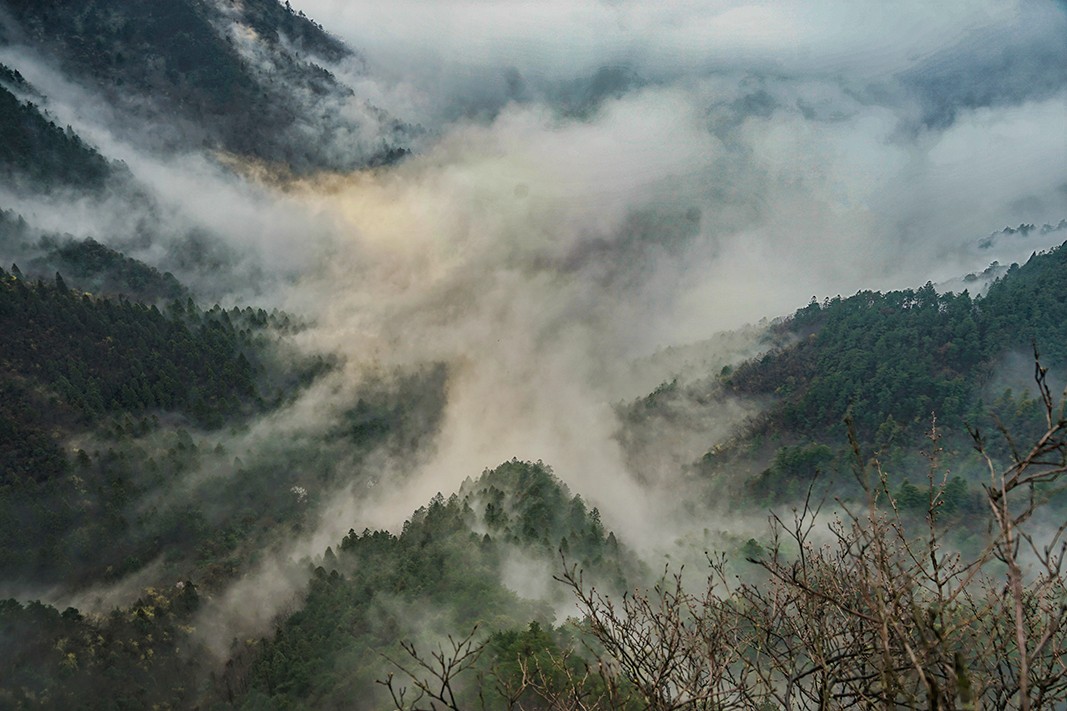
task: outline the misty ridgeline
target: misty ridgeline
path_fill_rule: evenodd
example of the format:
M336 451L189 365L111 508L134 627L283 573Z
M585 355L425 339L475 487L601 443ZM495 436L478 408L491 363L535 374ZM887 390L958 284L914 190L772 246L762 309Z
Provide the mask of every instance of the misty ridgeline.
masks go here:
M1067 384L1067 11L1052 0L923 7L617 2L247 0L0 0L0 709L649 709L1067 709L1067 492L1067 422L1060 390Z

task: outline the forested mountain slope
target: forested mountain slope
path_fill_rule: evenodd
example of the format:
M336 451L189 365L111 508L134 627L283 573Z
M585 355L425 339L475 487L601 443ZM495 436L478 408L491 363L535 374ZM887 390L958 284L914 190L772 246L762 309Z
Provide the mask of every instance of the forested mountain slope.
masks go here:
M982 294L939 292L931 285L886 293L870 291L813 302L768 327L765 353L694 380L666 382L650 395L619 407L624 422L620 439L639 462L642 448L656 443L640 433L685 428L687 419L702 417L714 422L715 413L736 402L746 403L750 414L736 424L732 436L717 441L691 468L694 477L727 486L731 494L763 502L802 497L815 472L839 495L859 495L851 472L848 422L861 448L892 463L893 486L911 486L925 467L918 453L935 425L941 446L971 490L958 502L971 501L985 474L973 456L969 427L991 434L1003 427L1024 440L1044 429L1033 375L1035 346L1056 387L1061 387L1067 340L1063 307L1067 294L1067 247L1062 245L1012 266Z
M201 310L189 299L156 306L81 293L56 274L49 284L4 271L0 283L0 313L12 338L3 340L4 478L0 488L5 579L69 584L119 579L158 561L185 583L146 590L138 601L104 616L11 600L0 611L6 655L3 698L14 705L77 706L78 693L115 698L121 708L158 703L248 707L350 705L390 673L381 655L407 659L399 641L430 631L461 635L478 624L486 644L477 669L499 689L523 689L522 664L538 663L560 675L547 683L571 688L559 660L583 669L573 630L557 629L552 606L566 604L567 587L548 585L534 600L521 596L532 570L549 580L561 553L606 589L622 589L648 574L580 498L573 496L541 463L508 462L419 509L399 532L352 531L306 567L310 587L270 635L233 642L230 663L215 671L198 633L204 597L246 568L248 557L282 533L297 534L310 519L317 478L337 476L335 456L357 442L365 453L392 437L413 450L422 430L404 430L417 411L438 412L447 374L433 370L374 396L369 391L322 438L300 445L283 443L256 461L242 462L213 430L280 402L264 390L271 332L285 333L283 318L252 310ZM1012 269L983 296L939 294L930 287L887 294L871 292L809 305L775 327L775 337L790 344L719 376L735 394L772 393L778 398L758 426L772 434L771 422L809 444L779 448L772 469L777 482L753 479L754 491L802 484L837 455L827 445L844 410L831 406L842 392L868 396L863 384L883 382L888 395L862 401L886 418L858 421L877 437L890 417L899 421L902 446L910 446L924 416L908 399L923 396L922 406L958 414L980 407L981 384L1001 352L1033 333L1056 359L1064 347L1043 323L1057 316L1065 250L1061 247ZM106 269L161 278L159 273L85 243L68 258ZM941 513L948 521L982 512L962 480L946 488ZM232 474L205 480L177 498L170 482L221 467ZM899 488L900 507L924 505L923 493ZM310 364L298 388L330 369ZM32 354L44 351L64 357L43 361ZM590 695L604 682L587 679Z
M837 425L848 411L860 435L870 442L888 421L913 430L927 426L931 412L951 424L973 413L1002 356L1011 351L1026 353L1036 346L1046 365L1061 367L1067 360L1067 306L1067 244L1045 253L1033 255L1024 266L1014 265L983 294L974 298L967 294L937 293L930 283L920 289L886 293L868 292L811 303L774 327L775 335L789 343L758 359L743 364L726 377L727 388L740 395L773 395L780 400L772 412L773 426L809 434L824 432Z
M311 583L297 610L284 618L273 636L235 642L232 659L218 676L209 676L212 658L201 650L194 631L201 599L190 581L169 589L151 589L131 607L100 617L7 601L0 606L0 639L5 646L0 699L16 705L80 706L77 694L107 695L121 708L156 703L252 708L271 707L310 708L337 705L353 708L377 708L388 699L377 682L391 671L382 655L404 655L399 643L404 636L428 634L430 625L441 636L478 625L493 633L493 651L482 660L482 668L517 684L522 673L511 658L516 651L532 657L571 643L565 630L554 630L552 606L566 601L564 588L555 589L544 599L529 599L504 582L508 574L523 575L515 562L552 569L561 546L569 550L568 561L582 564L591 578L616 591L647 573L601 524L596 510L588 508L541 464L512 461L484 474L447 499L438 496L415 512L397 535L382 531L351 532L306 569Z
M101 188L113 170L107 160L83 141L68 127L64 129L42 114L38 106L28 99L23 99L12 92L28 93L33 91L18 72L0 64L0 134L5 138L0 144L0 177L12 184L27 182L38 189L53 187Z
M949 282L990 286L982 293L940 293L934 284L815 300L786 317L736 331L706 350L695 344L642 371L624 361L666 339L732 322L729 299L788 270L769 262L819 243L807 265L818 288L845 268L818 263L864 240L914 240L957 228L909 192L941 188L943 160L951 126L919 124L918 85L839 85L825 77L735 76L724 65L704 74L598 55L520 67L434 63L381 51L372 61L281 0L0 0L0 519L0 709L508 709L513 711L883 707L1010 708L1027 683L1040 702L1067 698L1062 560L1067 427L1033 384L1035 346L1054 392L1067 380L1067 245ZM975 241L972 222L918 256L952 254L940 272L964 271L1067 229L1023 223ZM397 12L382 36L428 11L424 42L446 34L456 55L466 54L470 22L448 26L449 3L354 4L354 17ZM1034 169L1007 211L1013 224L1058 210ZM855 173L874 175L908 148L908 179L850 191ZM640 392L676 367L680 374L633 402L606 402ZM378 104L440 124L425 132ZM997 123L992 98L963 112ZM1048 430L1039 459L1026 460L1027 445ZM909 96L906 107L878 105L881 93ZM862 145L870 160L836 165ZM856 122L863 140L839 143Z
M349 48L304 16L272 0L179 0L163 3L140 0L6 0L0 5L16 23L5 32L9 42L30 44L43 54L58 57L67 73L98 88L112 102L157 124L153 140L158 147L197 149L206 146L281 165L300 172L322 169L345 169L395 160L405 153L403 125L364 102L361 117L353 118L341 106L353 98L352 91L316 62L358 61Z

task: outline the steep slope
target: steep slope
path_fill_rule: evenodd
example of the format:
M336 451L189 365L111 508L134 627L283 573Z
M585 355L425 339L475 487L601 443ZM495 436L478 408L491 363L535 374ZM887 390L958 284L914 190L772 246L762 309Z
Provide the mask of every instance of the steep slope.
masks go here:
M619 438L636 467L671 461L697 481L712 482L712 500L728 494L760 504L802 498L816 473L835 496L859 495L845 420L849 420L863 452L877 454L890 471L894 489L921 482L929 465L916 453L930 447L927 437L936 419L940 449L961 479L949 509L967 512L984 476L974 457L968 427L995 434L1002 426L1021 440L1036 435L1044 427L1033 379L1033 344L1037 347L1055 389L1061 385L1067 360L1067 277L1067 243L1010 267L980 296L939 292L931 285L886 293L870 291L813 302L769 326L764 336L764 354L721 369L665 383L649 395L618 407L622 423ZM690 448L688 459L658 451L673 442ZM1010 449L1002 438L992 437L988 446L999 456L1008 457ZM732 422L733 431L723 431L723 421ZM704 439L695 426L706 422Z
M100 188L112 172L111 166L98 152L83 141L68 127L64 129L42 114L40 108L29 100L20 99L13 91L26 94L32 91L18 72L0 64L0 135L4 136L0 144L0 180L12 186L20 185L25 189L47 190L55 187Z
M137 601L108 615L88 615L71 608L63 612L38 603L0 602L0 703L93 708L104 697L121 709L151 705L269 708L379 708L386 692L374 682L390 672L382 654L404 655L400 642L480 626L491 642L481 667L516 682L522 675L515 658L557 651L568 635L552 627L553 605L567 598L563 587L535 600L507 581L509 562L518 557L558 566L558 548L566 539L592 579L605 581L611 590L646 573L600 524L595 509L590 510L541 464L511 461L467 484L446 500L439 495L412 515L398 535L382 531L349 532L335 552L328 548L316 567L308 569L311 584L296 610L286 615L272 636L258 640L234 640L233 658L217 676L201 643L212 631L195 629L204 596L192 582L148 589ZM500 700L488 688L489 700ZM476 688L464 691L474 699ZM88 705L77 699L87 693Z
M384 531L349 532L336 551L327 550L301 608L283 621L274 637L244 649L244 656L229 670L218 693L240 708L280 707L299 708L379 708L389 699L375 682L391 671L381 655L404 656L400 641L442 636L479 625L484 634L496 633L501 660L506 658L505 640L514 639L533 617L539 621L534 628L552 630L552 605L568 600L564 588L549 588L541 599L531 599L529 590L508 582L509 559L523 558L528 568L544 568L546 582L559 566L559 547L569 548L568 561L582 565L588 577L618 591L645 574L633 558L600 523L596 509L589 510L543 464L511 461L465 484L447 500L439 495L415 512L398 536ZM551 634L531 635L526 640L546 647L554 642ZM487 688L489 708L504 702ZM469 688L467 701L474 702L477 691ZM492 652L482 662L487 666L493 662Z
M821 304L814 301L774 327L775 335L789 344L743 364L724 378L729 390L739 395L772 395L777 399L768 416L767 425L805 435L820 435L835 427L848 412L862 440L874 442L883 426L904 428L914 434L927 427L932 412L946 425L955 426L963 418L975 420L980 397L996 370L996 364L1008 351L1027 352L1035 344L1047 365L1061 369L1067 362L1067 276L1067 244L1033 256L1024 266L1014 265L981 296L972 299L968 294L937 293L930 283L920 289L886 293L862 292L847 298L836 297Z
M930 284L920 289L886 293L862 292L846 299L836 298L821 304L813 302L776 328L793 343L737 368L727 379L729 389L740 395L775 395L779 400L771 412L774 427L807 434L822 433L838 425L849 410L862 438L871 439L888 417L907 426L922 427L933 410L945 421L955 421L964 414L979 366L986 361L978 308L968 295L938 294Z
M710 480L743 482L734 492L764 502L803 497L811 480L822 473L822 486L832 486L836 496L861 495L852 476L853 457L847 442L846 417L864 452L877 453L889 472L902 509L924 510L926 498L914 495L929 465L917 452L930 449L929 434L936 420L939 456L954 469L955 477L942 511L965 516L973 512L986 472L974 456L968 428L994 434L1003 429L1024 441L1045 429L1033 379L1032 348L1036 346L1055 383L1060 383L1067 360L1067 315L1062 311L1067 294L1067 244L1043 253L1035 253L1024 266L1013 265L981 297L938 292L929 284L919 289L885 293L869 292L812 303L772 327L770 336L782 345L722 373L709 387L726 395L765 402L762 414L747 420L735 437L707 452L695 469ZM1011 454L1008 440L994 435L988 439L989 452L1006 460ZM1005 383L1021 384L1016 392Z
M357 98L314 60L339 62L353 53L305 17L271 0L224 1L186 0L160 3L149 0L5 0L0 4L18 24L5 34L29 44L45 55L58 57L66 73L101 90L110 101L166 127L165 131L154 130L156 143L189 149L204 146L287 166L289 170L344 169L387 162L403 155L404 126Z

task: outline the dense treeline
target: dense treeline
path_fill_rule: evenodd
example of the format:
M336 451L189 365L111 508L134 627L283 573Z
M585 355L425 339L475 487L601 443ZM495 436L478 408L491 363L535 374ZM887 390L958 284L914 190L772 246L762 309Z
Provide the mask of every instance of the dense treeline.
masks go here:
M1059 366L1067 361L1067 246L1045 253L1034 255L1024 267L1014 266L991 286L986 295L972 299L967 292L938 294L930 283L919 289L884 293L868 292L811 303L775 328L779 337L789 338L790 344L740 366L725 379L731 391L743 395L774 395L778 400L764 426L823 438L849 414L862 440L874 444L900 428L912 436L929 427L932 412L944 423L978 422L983 418L982 392L1004 354L1012 350L1027 353L1034 342L1048 365Z
M717 377L690 385L668 384L623 411L634 423L650 416L664 418L681 402L716 402L717 398L743 397L759 404L762 411L743 422L731 438L719 443L694 464L693 471L711 486L713 498L727 491L759 505L801 500L815 481L816 492L847 499L861 494L853 473L846 421L863 450L878 456L885 465L902 511L924 509L923 496L916 496L916 486L922 487L928 463L920 451L937 451L954 468L954 484L946 492L943 513L957 517L962 531L967 531L987 472L973 453L972 429L989 435L1003 428L1022 440L1038 435L1046 425L1039 402L1033 394L1033 349L1036 345L1043 362L1057 374L1067 362L1067 269L1066 245L1033 256L1024 266L1012 265L980 296L937 292L932 285L886 293L862 291L852 296L815 300L769 328L766 341L774 345L763 355L723 370ZM1009 442L994 437L988 449L1000 462L1012 456ZM928 437L936 426L938 446L934 447Z
M56 240L47 253L31 262L26 271L31 272L42 271L46 268L63 273L72 285L95 294L123 295L134 301L148 303L170 302L176 300L187 301L191 293L169 272L163 272L140 261L131 258L88 237L84 240Z
M114 576L140 568L172 541L195 546L199 537L190 535L185 514L144 518L135 505L139 498L163 486L159 474L175 475L192 466L182 452L192 446L186 435L160 464L146 454L127 451L122 440L146 435L160 428L157 414L180 413L199 426L216 426L261 406L256 394L257 370L244 352L254 353L251 328L244 320L266 323L266 315L202 312L189 301L173 303L167 311L127 301L94 298L69 289L58 274L53 285L29 282L0 269L0 411L0 572L6 580L72 581L105 572ZM116 447L90 453L70 446L69 439L94 431L116 439ZM101 539L111 542L105 550L98 547Z
M79 240L68 234L49 233L31 226L20 213L0 208L0 251L18 263L22 272L31 280L41 279L50 282L57 271L63 274L70 287L96 295L123 296L132 301L159 304L176 300L186 301L192 293L173 275L132 258L91 238Z
M15 583L81 585L122 579L155 563L171 579L191 579L209 595L234 579L274 539L299 536L340 482L356 482L356 463L384 445L397 455L423 450L444 411L448 369L437 365L363 389L353 404L315 434L290 442L258 442L256 452L234 452L220 425L238 426L243 415L279 404L331 366L287 362L291 377L278 376L279 393L265 393L270 365L262 334L296 328L285 315L254 309L199 309L174 279L91 241L54 243L48 258L69 265L71 283L136 287L139 295L182 296L154 306L72 290L58 273L46 282L0 269L0 579ZM568 491L544 465L512 460L415 512L400 532L353 531L310 569L308 593L267 639L234 641L230 663L214 672L201 662L195 587L147 591L135 605L101 616L11 601L0 604L0 706L93 707L106 697L118 709L157 705L315 708L379 703L386 699L387 655L410 666L414 660L400 640L461 634L479 624L480 655L470 671L479 680L465 691L532 709L548 708L544 689L602 697L616 680L590 674L580 626L553 627L554 608L566 603L567 589L550 582L561 552L602 589L620 590L647 575L583 500ZM1067 320L1056 294L1066 294L1062 248L1013 268L982 297L936 293L932 287L812 303L776 328L790 344L722 378L736 394L771 394L780 399L766 420L783 431L762 473L748 480L747 490L757 502L802 496L814 472L847 468L833 431L850 404L857 429L870 442L909 448L933 409L942 419L975 417L982 408L983 384L1003 351L1032 335L1055 362L1062 362L1064 333L1041 324ZM971 535L984 508L963 468L938 493L937 521ZM903 520L928 514L931 494L921 483L900 476L885 483ZM1006 394L989 399L1009 430L1030 433L1039 402ZM741 551L754 559L764 555L766 541L751 539ZM888 450L883 462L903 470L915 470Z
M232 432L193 433L150 414L139 418L123 412L98 421L93 431L63 430L76 444L72 452L55 438L56 422L45 417L17 421L38 440L15 440L5 464L23 466L0 484L0 581L76 586L119 580L154 563L164 578L190 576L210 591L230 581L270 544L299 534L340 485L372 484L359 470L361 461L383 446L401 455L417 438L431 436L437 425L435 381L413 378L402 389L364 393L362 411L378 420L380 427L358 432L331 431L245 446ZM391 413L397 409L412 413L416 422L396 422Z
M339 40L325 31L321 26L307 18L303 11L295 11L288 2L262 2L243 3L243 17L256 32L270 44L277 45L285 40L308 52L334 62L353 56L352 50ZM240 4L234 0L228 0L229 5L236 6Z
M11 274L0 268L0 414L0 578L55 583L119 576L140 568L168 548L175 559L190 555L208 536L208 522L197 509L197 501L211 500L208 492L145 509L144 504L167 489L167 482L199 466L193 441L179 429L176 441L143 447L131 443L162 429L159 417L208 428L237 423L244 415L278 402L282 392L262 400L264 347L262 331L282 323L259 309L202 311L189 300L172 302L165 310L120 299L104 299L73 291L57 273L52 283L29 282L14 265ZM131 278L146 277L145 285L161 275L145 266L90 245L84 271L115 269ZM322 371L310 365L296 368L295 386ZM67 261L83 260L81 247L66 252ZM259 498L261 514L272 510Z
M466 481L458 493L473 506L477 505L488 535L506 542L537 548L548 557L554 556L557 550L571 560L590 570L600 570L605 555L614 560L620 549L613 533L605 531L596 508L590 510L580 496L572 496L566 486L551 474L551 470L539 462L535 465L513 460L483 474L476 482ZM625 575L621 569L616 569L612 582L615 587L624 587Z
M155 409L183 412L204 425L217 426L255 396L255 369L243 350L247 338L234 325L225 311L219 318L209 318L191 305L178 302L165 314L157 308L124 300L99 299L72 291L57 272L54 284L29 283L13 267L14 275L0 270L0 329L6 334L0 345L0 359L6 373L39 382L52 390L66 403L87 417L115 411L140 412Z
M481 661L481 670L503 684L517 686L521 676L518 659L554 659L575 645L574 632L552 626L553 611L545 602L522 598L506 585L508 562L515 558L550 569L567 539L592 576L614 590L646 574L577 496L573 497L544 465L512 461L463 486L463 495L438 496L414 513L398 535L382 531L351 532L310 571L310 586L298 610L288 615L270 640L234 640L233 658L208 686L210 659L203 657L195 614L201 603L195 587L188 582L171 589L148 589L136 603L103 616L85 615L71 608L62 613L39 603L0 602L0 702L46 707L97 708L106 699L113 708L142 708L150 704L310 708L338 705L348 708L376 708L386 691L374 682L387 677L389 667L381 654L405 655L399 641L405 637L481 627L491 634L491 651ZM113 451L108 462L81 460L76 465L88 481L119 464ZM195 539L194 527L208 528L206 518L186 509L180 538ZM85 538L120 541L117 531L99 530ZM196 456L194 444L179 444L178 457ZM183 545L183 541L164 537L163 548ZM553 591L559 602L567 598L563 587ZM535 497L541 496L552 506L549 512ZM227 534L215 530L204 541ZM530 525L545 526L534 533Z
M352 407L336 422L327 422L313 435L263 444L231 454L225 445L251 416L288 404L308 384L333 368L331 361L286 351L282 338L303 327L285 314L246 307L200 309L189 297L158 306L90 295L69 288L59 273L48 283L28 280L15 265L10 273L0 269L0 492L0 579L10 582L77 585L120 578L155 562L210 586L221 584L242 570L252 549L270 539L296 532L320 503L318 492L354 478L350 468L386 442L400 456L420 448L422 439L435 431L443 406L446 371L438 366L376 383L366 382ZM78 267L81 284L100 279L133 282L146 291L179 286L173 278L93 242L64 244L51 254Z
M1034 255L1022 266L1012 265L1007 274L991 285L987 293L978 303L985 329L986 355L993 358L1010 349L1027 350L1030 343L1035 343L1047 364L1056 367L1067 365L1067 243L1051 251Z
M107 160L75 134L70 127L62 128L42 114L38 106L28 101L22 101L4 86L0 85L0 135L4 136L0 144L0 177L11 183L27 180L46 187L63 186L86 188L101 188L112 172ZM0 80L9 78L8 83L23 84L21 75L0 64Z
M15 481L47 480L64 473L67 464L66 455L53 435L57 420L62 421L64 414L69 421L72 414L67 409L59 408L45 396L18 378L0 378L0 484Z
M200 601L194 585L183 583L169 589L149 589L130 606L99 617L86 616L71 607L62 612L37 602L23 604L13 600L0 600L0 708L82 709L93 708L130 709L188 707L197 696L198 656L205 653L193 636L189 625Z
M986 361L980 330L976 322L981 316L969 294L938 294L930 284L921 289L886 293L864 292L845 299L838 297L820 304L813 302L783 325L800 340L788 347L739 366L728 380L733 391L744 394L772 393L782 399L774 414L774 425L813 435L839 424L849 409L861 435L869 439L890 418L899 424L925 426L932 411L937 411L945 421L955 421L965 413L978 367Z
M379 708L388 697L375 681L385 679L390 669L382 654L401 659L405 653L398 642L406 637L444 635L478 625L493 633L493 652L482 661L485 671L516 678L520 673L512 653L523 650L529 655L556 649L563 640L549 622L554 615L544 602L523 599L505 585L509 558L521 557L524 566L542 567L547 571L558 565L559 548L568 544L576 560L581 560L590 576L617 590L644 574L634 560L601 525L596 509L589 510L544 465L512 460L466 484L447 500L439 495L415 512L398 536L384 531L349 532L335 551L329 550L314 573L303 606L283 622L273 638L235 649L239 655L220 684L219 694L228 702L246 708L280 707L293 708ZM566 600L561 586L545 598ZM489 689L485 690L496 703L503 701Z

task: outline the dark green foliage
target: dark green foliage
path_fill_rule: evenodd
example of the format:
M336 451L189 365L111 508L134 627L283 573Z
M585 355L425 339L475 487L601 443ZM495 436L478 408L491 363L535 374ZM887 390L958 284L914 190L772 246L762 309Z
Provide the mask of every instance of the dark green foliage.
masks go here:
M399 640L448 634L477 624L487 631L503 631L490 639L491 657L513 667L512 652L558 650L554 637L535 623L524 633L504 632L532 618L544 620L550 613L542 604L522 599L502 584L503 564L517 549L551 563L564 533L579 541L586 556L597 561L599 570L637 569L604 530L594 509L591 513L543 465L511 461L465 485L461 493L446 500L439 495L415 512L398 535L380 531L351 532L314 572L303 607L283 622L274 638L245 649L221 683L220 694L246 708L273 707L317 708L341 706L348 708L377 708L383 700L377 697L374 682L388 672L381 654L402 658ZM490 502L504 513L484 534L476 533L488 524L478 512Z
M991 285L986 295L979 303L986 332L986 356L994 357L1006 350L1029 351L1031 343L1036 344L1046 366L1061 367L1067 365L1067 246L1062 246L1046 253L1036 254L1022 266L1012 265L1007 274Z
M582 653L584 649L581 641L577 638L580 631L569 625L556 628L532 620L524 629L516 628L497 631L490 635L478 666L482 681L480 691L501 708L509 708L505 702L521 705L523 709L548 711L559 707L544 700L544 693L564 699L580 695L590 699L602 698L604 694L604 682L596 672L585 677L589 666ZM523 686L524 670L528 679L531 674L542 680L543 688L538 692ZM636 709L643 708L635 702L630 708ZM508 691L508 698L502 698L502 691ZM575 680L584 680L579 686Z
M570 563L576 563L594 575L599 575L613 586L622 589L627 576L638 571L621 569L614 536L608 537L596 508L590 510L580 496L572 496L567 487L554 476L550 468L539 461L536 465L512 459L491 471L486 470L476 482L466 482L460 491L460 496L479 512L490 536L496 539L540 550L547 557L553 557L562 546Z
M978 398L1001 356L1009 350L1027 352L1035 342L1047 366L1062 367L1067 361L1067 245L1034 256L1022 267L1014 265L982 297L972 300L968 294L938 294L929 283L920 289L885 293L861 292L849 298L836 297L821 304L814 301L774 328L779 338L793 339L791 344L740 366L724 378L732 392L749 395L772 394L779 399L763 426L820 438L840 428L841 420L849 413L863 442L885 441L891 428L913 437L928 428L933 414L942 422L957 426L965 417L974 423L984 416Z
M57 406L16 379L0 379L0 485L13 481L44 481L63 474L66 470L66 456L53 436L54 416L49 417L49 412L54 411ZM58 415L70 419L70 413L65 413L61 410Z
M90 0L84 3L65 0L9 0L7 5L32 37L59 51L71 68L93 75L103 81L135 91L150 91L164 83L178 92L173 98L176 104L190 104L200 111L214 112L232 110L252 100L257 88L244 70L236 53L212 27L207 3L191 0L162 3L140 0Z
M38 260L67 276L79 289L97 294L123 295L133 300L148 303L188 299L188 290L169 272L161 273L156 269L89 238L83 241L69 240L63 241Z
M770 467L749 482L750 493L761 502L776 502L803 498L812 483L816 481L819 475L825 475L832 469L837 470L840 466L834 451L824 444L811 443L806 445L782 447L778 450ZM830 478L823 476L824 482Z
M315 492L334 487L341 476L350 481L361 458L388 444L401 458L436 430L443 403L444 369L433 368L366 389L366 400L383 416L375 426L323 433L314 437L261 443L240 462L217 438L206 444L181 428L181 424L241 426L242 417L285 402L331 365L325 361L304 362L278 353L274 335L298 328L286 315L249 307L201 310L190 299L173 301L165 309L85 296L67 289L61 275L50 286L0 271L0 325L9 337L0 341L0 551L0 579L52 584L117 579L157 560L183 573L195 570L199 581L217 585L237 574L263 540L298 531L319 502ZM254 393L267 385L277 392L265 402Z
M63 129L44 116L35 104L21 101L5 87L0 86L0 153L0 177L8 182L26 180L37 186L48 188L63 186L95 189L102 187L111 173L111 168L107 160L75 134L70 127ZM8 74L14 74L1 64L0 70Z
M183 309L182 314L165 315L156 308L121 300L96 299L73 292L61 285L28 284L0 271L0 331L6 335L0 343L0 360L8 373L37 382L54 392L69 406L89 417L110 411L140 412L157 409L183 412L205 426L217 426L255 396L255 370L242 349L242 339L235 326L223 319L211 319Z
M154 412L175 411L204 426L213 426L258 407L255 397L256 369L245 353L250 342L231 322L186 306L177 314L164 315L156 307L87 297L69 289L61 275L55 275L54 285L32 284L0 269L0 414L0 578L70 583L89 575L118 575L140 568L176 539L175 555L201 540L187 531L168 534L169 518L149 516L142 521L134 500L153 489L142 455L121 447L90 457L83 450L68 455L65 442L75 433L96 425L108 414L126 418L114 437L142 436L159 427ZM136 522L140 536L129 535ZM167 469L182 469L176 462Z
M272 640L261 642L258 650L248 650L253 657L248 688L238 690L245 696L244 707L255 707L259 699L269 699L272 706L296 705L310 708L355 704L355 708L375 708L374 679L384 677L383 653L402 655L397 642L405 637L468 627L477 621L486 622L519 610L529 613L498 581L495 557L482 553L479 539L470 532L460 508L435 501L396 536L380 531L348 535L338 551L337 564L346 574L317 568L302 609L285 620Z
M773 425L809 435L822 434L838 426L849 411L861 437L869 440L889 417L909 428L924 428L934 412L944 421L958 421L969 403L976 372L983 362L983 347L978 324L981 315L969 295L938 294L930 284L920 289L886 293L862 292L848 299L834 298L820 305L814 302L782 326L801 337L800 342L738 367L729 378L730 387L739 393L773 393L782 399L772 418Z
M938 294L930 283L920 289L883 293L863 291L851 297L815 301L770 328L767 339L776 345L764 355L721 372L716 384L728 394L764 400L764 413L747 421L735 437L706 454L695 466L717 487L731 483L763 505L803 497L817 471L825 475L814 485L815 498L862 496L844 423L850 420L863 457L877 456L895 491L899 488L909 511L917 500L904 484L909 472L928 468L914 453L929 446L926 436L936 422L943 458L964 484L961 500L971 501L986 474L973 456L969 428L977 428L985 437L988 452L999 462L1009 461L1011 441L1000 435L1002 428L1022 442L1037 436L1045 427L1042 405L1034 397L998 391L999 383L1026 380L1033 367L1030 345L1034 339L1055 382L1067 361L1067 269L1067 245L1033 256L1024 267L1013 265L983 296L972 299L968 294ZM657 400L678 388L669 383L641 403L640 407L663 409ZM942 513L967 512L967 505L944 502ZM792 462L814 454L819 461Z
M23 76L17 70L13 70L5 65L0 64L0 83L6 84L7 86L19 89L25 89L27 84Z
M206 146L285 165L298 172L317 169L351 169L365 162L380 163L402 148L383 143L379 154L358 157L324 149L320 134L310 135L305 124L315 122L330 130L359 131L347 119L309 105L302 96L346 96L349 92L331 74L299 54L307 52L336 62L350 51L301 14L291 12L274 0L217 3L199 0L8 0L7 6L33 43L61 58L67 70L98 85L113 101L153 118L165 112L185 120L171 125L179 132L163 137L163 142L198 148ZM264 57L247 60L229 33L235 19L251 26L265 43ZM283 35L293 44L295 55L279 39ZM257 68L265 62L273 66L268 73Z
M145 709L161 703L170 708L190 706L197 693L198 670L206 652L197 644L188 625L200 602L195 588L190 582L167 590L148 589L132 606L101 617L85 616L71 607L62 612L36 601L22 604L14 600L0 600L0 708L97 709Z
M325 32L323 28L306 17L303 11L294 11L288 3L284 4L275 0L258 0L244 4L244 18L258 34L272 44L278 43L283 36L299 49L321 57L332 62L336 62L352 55L352 51L338 39Z
M970 517L986 511L988 506L980 490L968 486L967 482L959 476L954 476L947 483L939 498L934 501L934 509L939 517L961 515ZM896 505L901 512L917 514L924 517L929 512L931 503L931 493L928 481L917 485L904 480L892 494Z
M343 413L330 435L354 443L379 440L387 433L391 433L394 441L391 446L400 453L417 451L425 436L435 431L435 424L442 415L446 402L447 368L441 363L400 375L390 382L368 382L354 406Z

